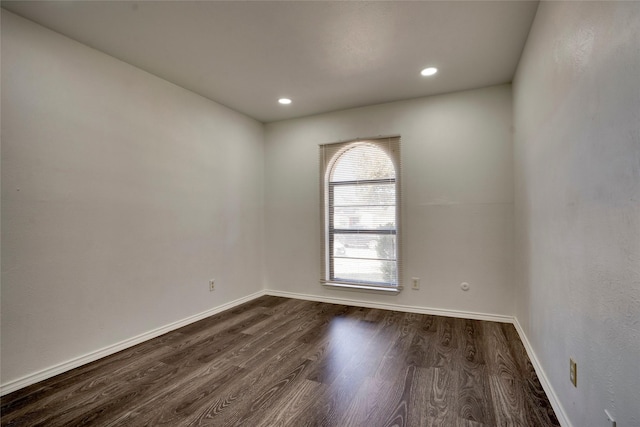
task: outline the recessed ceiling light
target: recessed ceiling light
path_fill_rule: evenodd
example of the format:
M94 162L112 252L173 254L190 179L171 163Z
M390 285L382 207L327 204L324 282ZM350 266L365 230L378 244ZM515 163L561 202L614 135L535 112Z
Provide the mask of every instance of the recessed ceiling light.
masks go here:
M278 101L280 104L287 105L292 103L292 100L287 98L280 98Z
M438 69L434 67L430 67L422 70L421 73L422 76L431 76L437 73Z

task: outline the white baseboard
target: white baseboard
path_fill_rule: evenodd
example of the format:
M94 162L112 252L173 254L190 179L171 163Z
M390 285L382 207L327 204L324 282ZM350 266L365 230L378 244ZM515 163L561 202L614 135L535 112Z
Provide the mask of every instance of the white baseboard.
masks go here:
M72 359L64 362L8 382L0 385L0 396L7 394L27 386L38 382L110 355L179 328L252 300L264 295L266 291L262 290L257 292L194 315L166 325L103 348Z
M361 307L382 309L423 314L436 315L450 317L492 321L506 323L513 323L513 316L482 313L453 310L424 307L382 303L365 302L355 299L328 297L303 294L268 289L264 292L268 295L312 301L323 302L335 304L341 304Z
M527 352L529 358L535 370L539 380L551 404L557 418L562 427L573 427L567 416L565 411L549 381L524 331L516 316L513 319L513 323Z

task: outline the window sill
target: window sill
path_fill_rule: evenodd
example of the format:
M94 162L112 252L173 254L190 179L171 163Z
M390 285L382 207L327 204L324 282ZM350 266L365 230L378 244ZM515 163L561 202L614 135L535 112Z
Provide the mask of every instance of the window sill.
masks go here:
M396 287L379 286L371 285L364 285L350 284L330 282L322 282L322 285L327 288L345 290L367 292L380 293L378 294L396 295L400 293L402 289L400 286Z

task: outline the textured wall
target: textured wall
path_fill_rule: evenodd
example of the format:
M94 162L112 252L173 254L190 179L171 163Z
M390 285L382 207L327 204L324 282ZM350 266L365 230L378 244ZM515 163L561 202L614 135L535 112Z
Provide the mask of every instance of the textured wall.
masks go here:
M540 6L514 82L517 272L518 284L516 314L574 427L607 426L604 409L613 413L620 426L640 426L640 2L542 2ZM578 363L578 387L574 388L569 381L569 357Z
M2 10L2 383L12 380L256 292L262 287L262 212L263 128L262 124L23 19ZM217 278L217 291L208 291L208 279Z
M268 289L320 296L340 297L366 301L506 315L511 315L513 306L512 281L512 257L513 247L512 220L513 210L511 85L503 85L483 89L348 110L270 124L266 125L265 180L265 240L271 247L265 251ZM396 296L326 289L320 285L320 234L318 144L377 135L402 135L402 152L403 222L405 286L409 286L411 276L421 278L421 290L406 289ZM471 290L464 293L459 286L461 282L470 282Z

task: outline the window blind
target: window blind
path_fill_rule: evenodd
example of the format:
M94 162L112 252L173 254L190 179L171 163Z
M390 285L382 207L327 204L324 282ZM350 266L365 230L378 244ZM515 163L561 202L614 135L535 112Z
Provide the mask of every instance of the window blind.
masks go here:
M365 139L320 145L319 155L320 183L320 207L322 240L321 253L322 274L321 283L334 286L391 291L397 291L402 288L401 212L401 170L400 137L390 137Z

